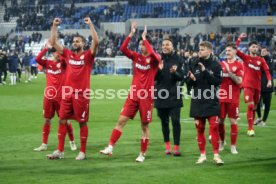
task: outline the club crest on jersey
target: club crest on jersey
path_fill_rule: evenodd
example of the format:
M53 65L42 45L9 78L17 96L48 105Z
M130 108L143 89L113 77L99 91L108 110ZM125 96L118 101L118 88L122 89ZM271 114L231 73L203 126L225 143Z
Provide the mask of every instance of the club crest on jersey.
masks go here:
M261 63L261 61L257 61L257 65L260 65Z
M84 55L81 55L80 58L81 60L84 59Z
M56 68L60 68L61 66L61 64L59 62L56 66L58 67Z
M233 68L232 66L232 70L235 72L237 69L238 68L234 66Z
M249 100L249 96L245 96L245 99L248 100Z
M150 63L150 58L146 58L146 63L150 64L148 63Z

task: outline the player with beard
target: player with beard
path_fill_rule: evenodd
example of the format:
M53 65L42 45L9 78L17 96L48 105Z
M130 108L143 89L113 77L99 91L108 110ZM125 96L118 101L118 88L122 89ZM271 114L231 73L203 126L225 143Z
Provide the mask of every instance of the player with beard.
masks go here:
M242 86L244 89L244 100L247 105L247 112L248 128L247 135L250 136L254 136L255 134L253 127L254 123L255 115L255 111L259 102L260 98L261 84L261 79L262 71L264 71L267 79L268 80L267 85L269 89L272 85L271 77L270 73L269 68L265 60L257 55L258 49L258 43L255 41L253 41L248 44L248 47L249 55L245 54L238 50L237 51L237 56L238 56L243 60L244 72L244 76ZM247 37L246 33L242 33L236 42L237 47L240 43L243 38Z
M56 50L65 58L66 68L66 74L65 72L66 79L64 85L66 89L63 91L62 97L59 117L60 119L59 123L58 136L58 149L51 154L46 156L50 159L59 159L64 158L64 144L66 133L66 123L68 119L74 119L79 122L80 130L80 151L75 160L84 160L86 157L86 146L88 135L88 128L87 124L89 116L89 104L90 102L88 93L90 92L90 78L92 67L96 54L99 42L97 33L90 18L86 17L83 21L90 27L91 35L93 40L90 48L84 51L85 41L84 37L80 35L74 35L72 42L72 51L67 49L60 45L57 41L57 26L61 24L61 19L57 18L54 19L52 28L51 29L51 42ZM65 91L69 88L71 92Z

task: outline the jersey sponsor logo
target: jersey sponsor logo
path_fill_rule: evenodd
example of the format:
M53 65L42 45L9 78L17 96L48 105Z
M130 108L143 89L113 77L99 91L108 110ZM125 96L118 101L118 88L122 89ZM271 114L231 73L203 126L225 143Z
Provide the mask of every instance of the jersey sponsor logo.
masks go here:
M80 61L72 60L70 58L69 63L69 64L74 65L81 66L79 65L84 65L84 60L78 60Z
M56 75L61 73L61 69L57 70L48 69L47 72L49 74L51 74Z
M261 70L260 69L260 67L256 66L255 66L252 64L247 65L250 66L248 67L257 71Z
M146 66L136 63L135 67L142 70L149 70L150 69L150 65L146 65Z

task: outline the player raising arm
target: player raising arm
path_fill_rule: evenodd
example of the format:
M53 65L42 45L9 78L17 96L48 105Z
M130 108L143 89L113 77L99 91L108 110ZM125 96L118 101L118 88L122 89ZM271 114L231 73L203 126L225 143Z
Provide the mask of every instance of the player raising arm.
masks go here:
M84 21L89 27L91 31L91 35L93 40L90 49L84 51L85 42L85 38L78 34L73 36L72 46L72 50L69 50L60 45L57 41L57 27L61 22L60 18L55 18L51 30L51 42L53 43L53 47L65 58L66 68L66 78L64 87L69 88L72 93L65 92L62 96L60 111L60 117L58 135L58 149L52 154L46 156L50 159L55 159L64 158L64 143L66 132L66 124L67 120L72 118L79 122L80 130L80 143L81 143L79 155L76 158L76 160L82 160L86 158L86 146L88 134L88 130L87 123L89 116L89 105L90 101L87 94L90 90L90 75L97 50L98 45L99 43L97 34L93 25L89 17L85 17Z
M44 123L42 131L42 143L39 147L34 149L34 151L43 151L47 150L48 138L50 132L51 124L51 120L54 116L55 112L59 115L60 104L61 100L61 88L64 83L65 79L65 71L66 67L62 60L63 60L56 51L52 47L48 41L44 48L38 55L35 59L37 63L44 67L46 75L46 87L44 93L43 109ZM77 148L74 141L73 129L71 123L68 121L66 125L68 134L70 141L71 150L76 150ZM52 53L53 58L52 60L44 59L43 60L43 56L48 52Z
M264 71L268 80L267 87L271 87L272 85L271 81L271 77L268 65L266 64L265 60L257 55L258 49L258 43L255 41L253 41L248 44L248 47L249 55L245 54L238 50L237 51L237 56L238 56L243 60L244 64L244 76L242 86L244 89L244 100L247 105L247 114L248 126L248 130L247 132L248 136L254 136L255 134L253 127L254 121L254 116L257 105L260 99L261 83L261 79L262 71ZM236 42L237 48L243 38L247 37L246 33L242 33Z
M141 54L135 52L128 49L127 47L131 39L134 35L136 31L136 23L132 23L131 28L130 34L123 43L121 47L121 51L129 58L133 61L133 78L130 92L122 110L120 114L118 122L111 134L109 145L105 149L100 151L101 154L112 155L114 145L119 139L122 133L123 128L127 123L129 119L133 119L138 110L140 113L142 134L141 141L141 148L140 153L136 160L138 162L143 162L145 159L145 155L149 142L149 124L152 120L153 99L151 94L151 90L153 90L154 84L154 79L156 74L158 70L158 65L160 61L160 57L154 51L146 37L147 30L146 25L142 36L139 40L139 47L141 51Z

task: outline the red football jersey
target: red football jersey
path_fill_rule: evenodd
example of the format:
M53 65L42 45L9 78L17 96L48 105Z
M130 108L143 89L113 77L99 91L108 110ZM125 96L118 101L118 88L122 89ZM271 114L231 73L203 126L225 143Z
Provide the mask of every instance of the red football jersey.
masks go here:
M62 55L65 59L66 65L66 72L65 74L66 78L65 82L65 86L69 86L72 87L74 92L83 92L87 89L90 89L90 76L92 68L92 65L94 61L94 57L93 57L90 49L89 49L78 55L71 51L67 49L64 49Z
M45 55L46 51L47 53L47 48L44 48L38 55L35 60L36 60L36 62L45 68L46 78L46 89L45 94L50 95L49 97L50 97L56 93L56 97L61 97L62 87L63 83L64 85L65 77L65 70L66 66L64 62L65 61L58 62L50 60L44 59L41 58Z
M128 44L129 43L131 38L127 37L125 41L123 43L121 47L121 51L129 58L133 61L133 78L131 86L130 96L130 98L132 94L134 99L140 98L138 97L152 99L153 95L154 83L155 76L158 70L158 65L160 61L161 60L159 55L155 53L153 49L147 40L144 40L144 44L149 54L148 56L144 56L136 52L132 51L127 48Z
M258 56L254 57L252 57L249 55L245 54L238 50L237 51L237 56L238 56L243 60L244 72L244 76L242 86L244 87L256 89L260 91L261 89L261 79L262 71L264 71L268 80L271 80L271 76L269 70L269 68L267 64L264 59ZM240 43L239 39L238 41L237 39L236 45L238 46Z
M227 62L228 61L226 61L221 62L221 65L223 73L223 78L222 82L220 86L220 102L235 103L239 103L240 93L240 88L241 86L237 84L230 78L229 74L226 69L226 64L225 62L228 64L230 72L236 75L236 76L243 77L243 68L242 63L238 62L240 61L235 61L232 63Z

